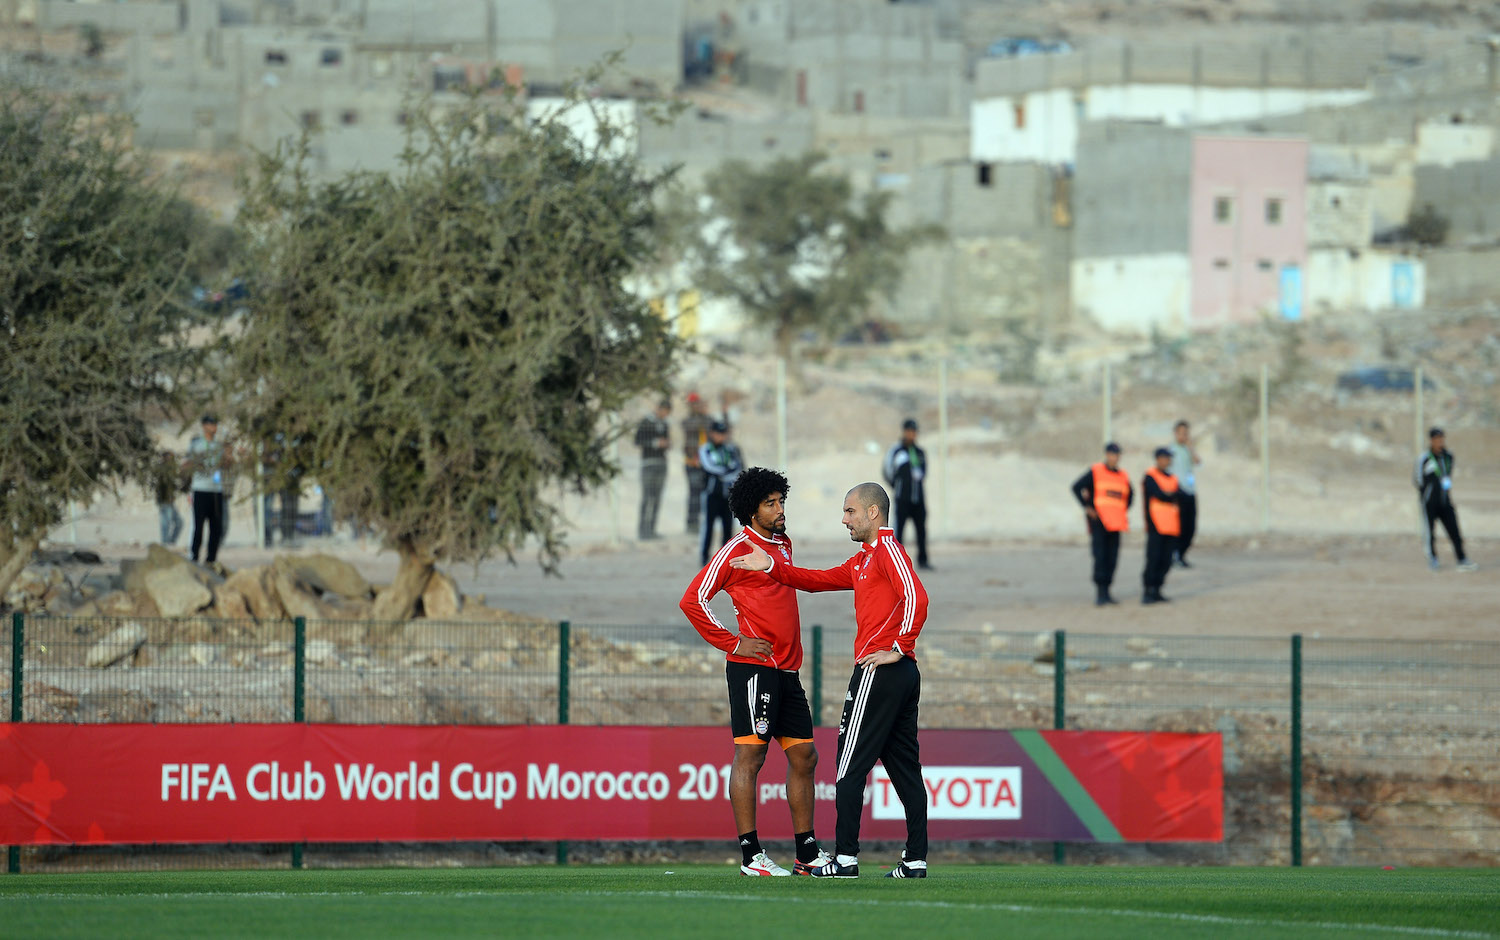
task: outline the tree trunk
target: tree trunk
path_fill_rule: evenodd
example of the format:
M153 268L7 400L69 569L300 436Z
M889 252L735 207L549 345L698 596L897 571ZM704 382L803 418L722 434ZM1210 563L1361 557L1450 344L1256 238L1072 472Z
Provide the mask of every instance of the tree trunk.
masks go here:
M3 598L18 575L27 566L40 543L40 534L23 538L14 544L14 551L8 555L0 553L0 598Z
M416 605L435 569L435 560L429 552L419 549L409 542L403 542L397 546L400 554L400 564L393 583L379 592L373 605L372 618L377 621L406 621L414 615Z

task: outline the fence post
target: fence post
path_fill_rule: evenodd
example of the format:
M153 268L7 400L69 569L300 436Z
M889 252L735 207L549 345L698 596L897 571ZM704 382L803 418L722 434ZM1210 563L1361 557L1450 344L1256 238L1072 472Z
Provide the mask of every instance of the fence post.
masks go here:
M558 672L558 724L563 725L569 724L570 621L559 621ZM568 842L560 839L556 844L556 860L558 865L566 865L568 861Z
M305 699L306 675L306 617L299 616L294 618L294 698L293 702L294 722L303 724L306 720ZM305 843L297 842L291 846L291 865L293 869L302 869Z
M823 671L822 653L823 649L823 629L821 625L813 625L812 630L812 699L811 708L814 727L822 727Z
M1270 467L1269 444L1269 380L1268 365L1263 363L1261 367L1259 386L1260 454L1261 460L1261 527L1263 532L1270 532Z
M1291 638L1291 673L1290 762L1291 831L1290 836L1291 865L1299 868L1302 864L1302 804L1303 800L1302 709L1302 634L1293 634Z
M1065 729L1066 711L1065 705L1066 697L1066 634L1064 629L1057 629L1054 636L1054 730L1061 730ZM1065 844L1057 840L1053 844L1054 864L1065 865Z
M24 613L16 610L12 617L11 698L9 720L14 723L20 723L24 717L23 698L24 682ZM7 857L7 867L10 874L17 874L21 873L20 857L20 846L8 846Z

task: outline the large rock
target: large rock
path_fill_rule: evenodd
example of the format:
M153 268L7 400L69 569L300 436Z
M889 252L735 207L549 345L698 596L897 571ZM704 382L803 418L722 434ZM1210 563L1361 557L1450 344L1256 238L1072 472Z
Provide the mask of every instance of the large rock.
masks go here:
M194 575L190 565L175 565L147 571L143 579L146 594L156 606L162 617L175 618L190 616L212 603L214 598L211 590Z
M462 597L455 581L448 575L438 570L434 570L430 577L421 597L424 614L429 619L451 619L456 618L462 608Z
M105 595L97 600L96 605L101 615L117 617L134 615L136 606L135 600L129 593L122 591L115 591Z
M269 572L269 582L289 618L302 617L313 620L322 619L323 611L318 602L318 598L314 590L299 579L289 567L278 563L272 566Z
M216 617L235 620L247 620L254 619L247 600L244 595L232 587L227 582L212 589L213 597L213 612Z
M224 584L224 589L233 591L243 599L249 610L251 616L258 620L271 620L284 619L287 615L270 580L270 569L265 567L252 567L235 571Z
M120 627L95 644L88 652L86 662L89 667L106 668L136 653L147 642L147 632L139 624L131 622Z
M354 566L336 557L324 554L316 554L304 556L285 556L278 558L276 564L290 569L300 581L322 593L336 595L343 598L370 598L372 590L370 582L362 576Z

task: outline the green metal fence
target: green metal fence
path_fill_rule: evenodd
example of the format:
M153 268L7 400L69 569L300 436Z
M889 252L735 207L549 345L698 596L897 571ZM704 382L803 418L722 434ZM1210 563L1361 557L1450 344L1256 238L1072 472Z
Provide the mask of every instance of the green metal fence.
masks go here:
M943 629L934 625L924 631L921 650L924 727L1217 731L1224 740L1225 839L1213 845L963 846L986 857L1082 861L1262 864L1496 864L1500 849L1500 643L1043 633ZM687 626L517 622L361 622L90 619L15 615L11 621L11 667L0 680L1 699L12 721L89 722L317 722L435 724L728 724L722 657ZM566 845L274 845L9 848L10 870L75 870L87 868L489 863L566 859ZM803 675L819 725L834 724L852 666L853 630L811 627ZM658 857L678 848L619 847L612 858Z

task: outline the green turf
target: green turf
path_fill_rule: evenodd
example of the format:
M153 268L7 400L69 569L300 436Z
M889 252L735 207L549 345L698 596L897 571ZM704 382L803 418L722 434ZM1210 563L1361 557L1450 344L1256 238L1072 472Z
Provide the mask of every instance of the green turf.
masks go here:
M824 938L993 936L1011 938L1133 937L1164 938L1397 937L1500 937L1500 870L1082 868L939 866L925 882L877 878L879 868L857 881L818 881L802 878L740 878L732 867L642 866L428 870L120 873L0 876L0 937L33 937L431 936L790 937Z

